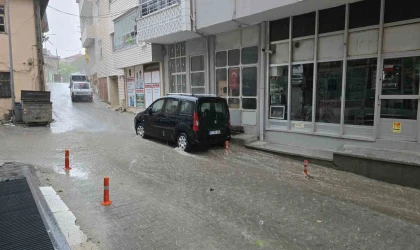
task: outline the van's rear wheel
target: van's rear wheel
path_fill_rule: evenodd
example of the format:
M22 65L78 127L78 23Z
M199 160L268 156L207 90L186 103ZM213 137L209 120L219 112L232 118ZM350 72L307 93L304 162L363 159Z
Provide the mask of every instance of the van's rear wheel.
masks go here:
M182 132L178 135L177 144L178 148L179 148L183 151L189 151L190 147L190 145L188 141L188 138L186 134Z

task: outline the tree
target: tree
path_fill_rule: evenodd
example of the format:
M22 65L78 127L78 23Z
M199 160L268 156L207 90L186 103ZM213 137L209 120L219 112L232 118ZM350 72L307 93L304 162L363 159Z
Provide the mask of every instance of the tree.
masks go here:
M61 75L63 77L63 81L65 82L69 82L70 80L70 75L77 72L77 71L71 64L65 63L59 62Z

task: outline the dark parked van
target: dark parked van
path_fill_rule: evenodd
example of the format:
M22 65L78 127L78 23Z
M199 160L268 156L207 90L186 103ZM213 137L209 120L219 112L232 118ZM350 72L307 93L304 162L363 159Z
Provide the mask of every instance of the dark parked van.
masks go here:
M219 97L208 95L168 94L170 95L161 98L157 100L144 111L139 113L134 120L135 129L137 134L144 138L149 136L164 140L176 142L178 147L184 151L188 151L192 145L203 144L224 144L226 140L230 140L231 136L230 131L230 116L228 106L226 100Z

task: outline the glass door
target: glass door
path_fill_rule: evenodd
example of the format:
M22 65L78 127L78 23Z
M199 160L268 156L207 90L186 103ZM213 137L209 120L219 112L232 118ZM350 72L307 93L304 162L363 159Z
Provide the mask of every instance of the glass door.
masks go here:
M381 92L379 96L380 102L379 138L385 139L417 142L419 133L419 111L418 109L420 96L419 93L420 66L420 57L406 57L404 58L396 58L384 59L383 64L383 70Z

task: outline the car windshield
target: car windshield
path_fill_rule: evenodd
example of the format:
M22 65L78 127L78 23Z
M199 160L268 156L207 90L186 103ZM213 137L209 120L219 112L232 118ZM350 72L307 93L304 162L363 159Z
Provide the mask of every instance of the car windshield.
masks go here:
M90 89L90 87L89 83L74 83L74 89Z
M70 78L72 78L72 81L85 81L87 80L86 76L82 75L74 75Z

